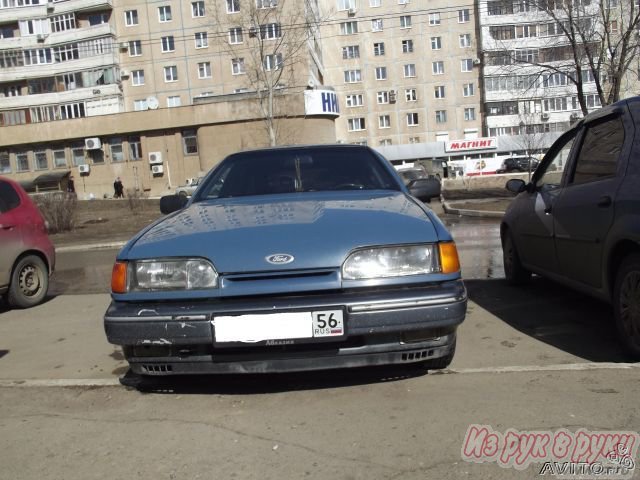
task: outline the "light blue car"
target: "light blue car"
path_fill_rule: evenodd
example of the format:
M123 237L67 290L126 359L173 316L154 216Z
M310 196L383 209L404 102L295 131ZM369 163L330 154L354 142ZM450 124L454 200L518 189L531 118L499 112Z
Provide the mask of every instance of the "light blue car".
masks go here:
M107 338L112 344L121 345L133 373L144 375L280 372L392 364L424 363L427 368L446 368L455 352L457 326L465 319L467 298L454 241L434 212L411 195L388 161L369 147L350 145L322 145L263 149L232 154L210 172L189 200L176 195L161 198L161 210L168 215L135 236L118 254L112 276L112 301L104 317Z

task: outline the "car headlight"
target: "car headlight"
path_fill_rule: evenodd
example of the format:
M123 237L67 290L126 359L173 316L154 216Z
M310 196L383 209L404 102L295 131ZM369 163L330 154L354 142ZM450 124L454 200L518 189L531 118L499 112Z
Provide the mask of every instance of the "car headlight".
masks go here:
M417 245L371 248L358 250L352 253L343 264L342 275L344 279L351 280L371 279L435 273L441 271L437 246L429 243L429 245Z
M213 266L209 261L202 259L152 259L128 262L116 262L113 269L112 278L112 292L117 293L124 293L128 291L182 290L189 290L213 288L218 287L218 275Z

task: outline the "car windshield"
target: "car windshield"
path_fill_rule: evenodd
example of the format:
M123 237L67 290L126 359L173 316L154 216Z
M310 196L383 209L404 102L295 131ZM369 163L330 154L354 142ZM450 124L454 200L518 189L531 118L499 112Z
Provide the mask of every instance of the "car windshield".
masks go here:
M409 181L424 177L424 173L418 170L405 170L398 172L405 181Z
M399 184L379 159L373 154L365 150L321 148L315 149L277 149L237 153L225 159L198 195L198 200L204 199L305 192L340 190L400 190Z

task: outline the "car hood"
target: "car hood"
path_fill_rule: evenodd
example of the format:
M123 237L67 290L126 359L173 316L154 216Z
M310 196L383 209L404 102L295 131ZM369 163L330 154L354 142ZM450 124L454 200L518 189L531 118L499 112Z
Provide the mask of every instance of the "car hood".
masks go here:
M169 257L202 257L210 259L219 273L230 273L339 267L351 251L359 247L393 244L405 244L438 241L437 231L424 208L402 192L332 192L328 193L308 193L242 198L197 202L155 224L132 240L119 255L119 259L134 259ZM265 258L275 254L293 255L294 261L283 265L271 265Z

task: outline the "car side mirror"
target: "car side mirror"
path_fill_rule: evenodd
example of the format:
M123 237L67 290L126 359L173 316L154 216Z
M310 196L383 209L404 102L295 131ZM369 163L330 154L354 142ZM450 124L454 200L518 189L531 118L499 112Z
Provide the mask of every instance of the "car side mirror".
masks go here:
M507 190L513 193L517 194L523 192L526 188L526 184L524 180L520 179L511 179L507 181L505 186Z
M174 194L161 197L160 202L160 209L161 213L166 214L172 213L181 209L188 203L188 198L184 196Z

